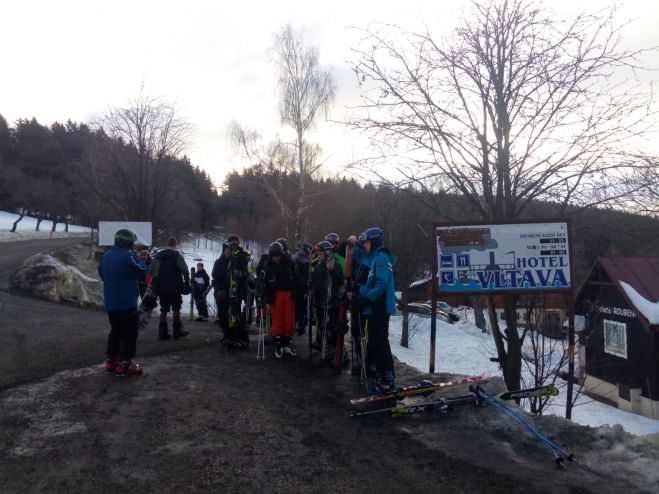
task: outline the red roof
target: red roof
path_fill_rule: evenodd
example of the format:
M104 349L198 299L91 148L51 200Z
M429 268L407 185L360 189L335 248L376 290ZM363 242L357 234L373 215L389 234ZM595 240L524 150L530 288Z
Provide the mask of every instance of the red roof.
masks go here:
M659 257L599 257L598 261L610 277L616 282L622 281L630 285L642 296L646 299L655 302L659 301Z
M628 304L636 309L641 324L649 331L657 331L659 327L650 324L646 317L641 314L627 295L619 282L624 282L632 286L636 292L644 298L652 302L659 302L659 257L599 257L592 268L578 293L587 285L596 267L600 265L615 284Z

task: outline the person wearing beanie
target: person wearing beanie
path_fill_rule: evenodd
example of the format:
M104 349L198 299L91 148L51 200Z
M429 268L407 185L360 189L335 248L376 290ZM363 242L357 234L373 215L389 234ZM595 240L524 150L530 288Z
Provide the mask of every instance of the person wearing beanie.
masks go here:
M136 347L138 332L138 316L137 307L138 283L144 279L146 271L146 265L137 255L131 251L137 236L129 229L121 229L116 232L114 240L114 247L101 257L98 268L99 275L104 284L104 302L111 328L107 342L105 372L120 375L139 375L143 373L142 367L133 361L136 353Z

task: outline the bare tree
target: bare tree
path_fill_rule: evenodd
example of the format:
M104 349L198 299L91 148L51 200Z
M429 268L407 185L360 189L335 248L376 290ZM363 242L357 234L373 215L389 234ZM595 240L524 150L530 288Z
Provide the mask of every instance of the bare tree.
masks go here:
M322 112L327 113L334 98L335 88L330 71L321 68L319 64L319 51L317 47L306 43L301 34L295 31L291 25L287 23L275 36L273 51L278 77L277 85L280 97L280 118L282 124L292 127L296 135L296 159L298 182L298 196L297 207L294 213L294 236L297 243L305 241L305 230L304 215L308 206L307 201L306 184L308 179L320 166L316 160L318 154L317 147L309 145L306 139L308 132L313 128Z
M186 121L179 116L174 105L158 97L147 94L142 83L138 96L125 107L111 108L99 123L107 135L123 144L130 152L122 152L118 164L124 165L124 172L128 173L124 184L130 192L131 200L127 205L128 209L127 214L132 219L155 220L159 215L164 193L168 186L163 179L163 161L168 157L180 157L185 148L191 127ZM117 160L117 152L124 150L115 149L111 159Z
M400 187L414 186L416 190L461 194L468 202L473 217L489 220L518 219L535 200L546 200L568 206L586 207L615 202L631 191L624 183L629 171L643 166L640 160L630 161L630 148L657 122L651 96L620 81L619 71L638 70L643 50L626 50L621 47L621 28L614 21L615 10L580 15L567 22L525 0L473 2L471 15L466 15L452 38L438 37L429 31L412 33L395 26L377 26L362 30L365 35L353 67L365 91L360 115L351 122L354 129L367 130L379 155L360 164L383 182ZM502 333L492 309L490 315L492 329L507 387L515 390L520 384L522 341L517 331L515 298L505 297L506 331ZM376 166L395 155L397 178L381 172ZM427 203L439 216L445 216L442 202Z

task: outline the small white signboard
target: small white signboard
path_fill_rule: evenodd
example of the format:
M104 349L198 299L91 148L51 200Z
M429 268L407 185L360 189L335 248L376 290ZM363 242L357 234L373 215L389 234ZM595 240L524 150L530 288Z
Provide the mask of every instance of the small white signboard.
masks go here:
M99 221L98 238L98 246L110 246L114 245L114 236L117 231L121 229L128 229L135 233L137 237L137 244L145 246L152 246L152 222L135 222L113 221Z
M546 223L492 224L436 227L436 237L438 269L438 290L442 292L487 292L543 290L559 290L571 288L570 257L568 235L568 224L564 222L548 222Z

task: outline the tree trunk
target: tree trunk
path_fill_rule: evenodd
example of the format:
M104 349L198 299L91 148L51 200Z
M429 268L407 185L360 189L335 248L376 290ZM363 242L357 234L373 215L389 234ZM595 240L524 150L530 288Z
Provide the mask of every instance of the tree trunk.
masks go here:
M39 231L40 225L43 220L43 218L39 217L38 216L35 231Z
M24 217L25 215L26 214L22 212L20 213L19 214L19 218L14 222L10 231L12 233L16 231L17 225Z
M483 308L482 299L479 297L471 297L471 305L474 311L475 323L478 328L480 328L483 333L487 333L487 324L483 312Z
M505 332L507 341L507 361L504 370L504 378L509 390L519 389L521 381L521 354L522 356L521 345L522 341L517 330L517 318L516 314L517 310L517 296L507 293L504 297L504 310L507 327Z
M402 330L400 344L402 347L409 348L409 313L407 309L407 299L408 301L407 291L403 291L401 294L402 314Z

